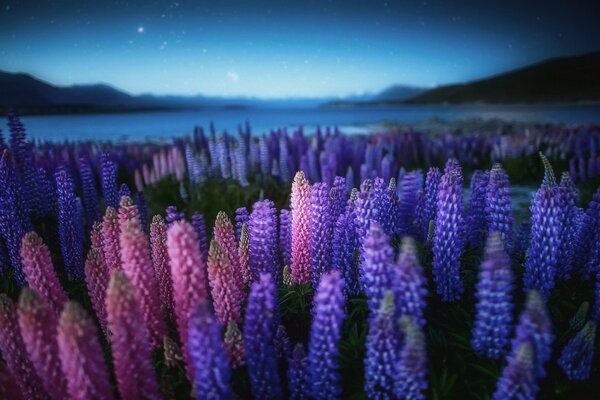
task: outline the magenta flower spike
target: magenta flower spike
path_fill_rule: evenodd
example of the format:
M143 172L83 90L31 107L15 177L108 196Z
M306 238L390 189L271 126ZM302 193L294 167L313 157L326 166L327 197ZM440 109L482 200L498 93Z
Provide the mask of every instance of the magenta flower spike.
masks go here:
M107 207L102 223L102 247L105 260L108 270L111 272L115 270L121 269L121 253L119 240L120 231L117 211L111 207Z
M118 212L119 225L122 230L127 225L129 221L136 221L141 224L141 220L139 211L137 205L133 201L131 197L127 196L122 196L120 200Z
M104 259L103 255L99 250L92 247L88 253L84 268L85 272L85 281L92 305L102 329L106 334L106 316L105 297L110 275Z
M73 400L110 400L114 398L109 379L109 373L105 363L102 348L98 339L97 332L93 322L82 307L77 303L72 301L67 303L59 319L57 340L62 371L67 380L67 389L68 397Z
M37 374L34 366L28 357L27 351L21 334L19 328L16 308L12 300L4 294L0 294L0 351L8 369L15 380L22 393L24 398L28 400L46 399L48 394L44 391L42 382Z
M37 292L29 288L24 288L21 292L18 308L18 319L24 344L30 359L46 390L54 400L63 400L67 386L66 377L62 374L56 338L58 321L58 316L46 300Z
M307 283L311 281L311 257L310 253L311 231L311 220L310 197L311 187L303 172L297 172L292 185L291 201L292 223L292 243L291 270L292 282L295 284Z
M149 242L148 238L142 229L138 218L130 221L124 226L121 227L120 238L120 242L122 262L122 269L131 280L136 288L136 292L143 312L146 325L149 331L152 345L155 348L160 346L167 331L164 315L161 309L158 286L158 283L152 267Z
M221 245L222 249L227 255L234 271L236 271L234 282L237 284L240 291L244 289L244 286L242 276L243 275L241 270L237 243L235 239L235 233L233 225L227 214L222 211L217 214L214 227L214 239Z
M21 249L22 267L28 283L30 287L38 291L47 301L54 311L54 313L58 316L68 299L66 294L59 281L53 266L49 250L38 234L32 231L26 234L23 238Z
M4 399L19 400L25 400L17 383L17 379L13 375L4 362L0 358L0 398Z
M182 345L183 354L187 375L190 380L194 378L193 364L190 358L188 342L188 332L189 322L192 317L195 307L200 301L208 299L206 267L199 250L197 235L192 225L185 221L176 221L167 232L167 244L173 288L174 311L179 335Z
M207 269L216 318L220 324L224 326L231 321L240 322L241 318L241 310L243 298L242 294L235 283L235 272L227 256L219 244L214 239L210 245Z
M167 226L163 217L159 215L155 215L150 226L150 239L152 263L158 283L160 298L164 308L170 312L173 310L173 300L171 278L167 246Z
M110 332L110 340L114 366L119 392L123 400L150 399L161 399L160 393L152 363L150 341L141 308L136 296L135 288L125 274L120 271L115 271L111 276L106 295L107 325Z

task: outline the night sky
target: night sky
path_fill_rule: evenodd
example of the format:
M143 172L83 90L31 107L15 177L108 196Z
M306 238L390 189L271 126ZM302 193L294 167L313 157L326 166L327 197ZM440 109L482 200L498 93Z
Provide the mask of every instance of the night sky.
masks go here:
M562 5L508 0L495 3L484 1L326 1L322 0L284 1L84 1L2 1L0 8L0 70L27 72L60 85L105 82L132 93L232 95L271 97L300 96L338 96L378 91L394 83L428 87L478 78L552 57L600 50L600 8L591 1L561 1Z

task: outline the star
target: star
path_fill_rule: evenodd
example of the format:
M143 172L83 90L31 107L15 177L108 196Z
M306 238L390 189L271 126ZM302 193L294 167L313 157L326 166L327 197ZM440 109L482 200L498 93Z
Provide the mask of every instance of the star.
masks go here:
M144 33L144 28L143 26L139 26L137 29L137 32L141 34L142 33Z

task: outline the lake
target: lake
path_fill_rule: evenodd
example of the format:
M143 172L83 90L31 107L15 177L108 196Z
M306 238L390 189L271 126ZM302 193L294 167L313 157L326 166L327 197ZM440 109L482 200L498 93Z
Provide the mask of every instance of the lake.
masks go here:
M339 126L345 133L366 132L376 124L386 121L391 121L406 124L417 124L426 122L434 118L451 121L475 118L489 119L498 118L506 121L568 123L600 123L600 104L593 105L444 105L428 106L414 105L367 107L332 107L293 109L276 108L270 109L215 109L107 114L32 116L26 116L22 118L27 130L29 138L60 141L67 139L74 140L162 140L191 133L194 126L203 126L207 128L212 120L219 131L236 132L238 124L250 123L254 134L259 134L278 127L295 127L302 125L310 129L316 125L327 126Z

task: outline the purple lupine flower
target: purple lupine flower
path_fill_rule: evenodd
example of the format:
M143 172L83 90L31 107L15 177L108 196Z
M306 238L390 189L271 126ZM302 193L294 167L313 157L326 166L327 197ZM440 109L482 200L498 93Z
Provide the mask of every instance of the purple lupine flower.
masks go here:
M425 190L420 197L417 209L417 219L419 238L424 242L428 236L430 222L435 221L437 213L437 201L439 186L441 179L441 174L438 168L434 167L431 167L427 174L425 182Z
M309 282L311 278L310 236L311 228L311 220L310 197L311 186L302 171L298 171L295 176L292 186L291 201L292 225L292 251L290 268L292 276L292 280L294 284L300 284Z
M561 228L561 236L559 254L558 278L564 280L570 277L573 267L573 262L575 247L574 247L578 232L580 215L581 211L577 206L578 198L578 192L576 187L570 177L569 172L564 172L561 177L559 188L561 203L564 208L564 222Z
M425 325L424 310L426 305L425 296L427 295L426 282L423 269L419 262L416 245L413 239L409 237L402 238L401 248L396 265L393 272L392 283L391 287L394 294L395 305L396 309L396 315L400 317L407 315L412 316L415 322L422 327Z
M366 239L363 246L364 262L359 276L364 290L367 296L367 301L371 314L378 312L379 304L386 290L390 289L393 276L393 270L392 265L394 252L391 246L389 237L385 234L377 224L373 223L370 228Z
M150 226L150 242L152 263L158 283L160 298L163 308L169 312L173 312L173 299L171 275L167 245L167 228L166 223L163 217L159 215L155 215Z
M288 359L288 380L289 400L308 400L310 397L309 374L308 367L308 359L305 353L304 346L299 342L294 348L291 358Z
M286 359L290 357L292 352L290 338L284 326L280 324L277 328L273 342L276 350L277 358L280 359Z
M282 256L284 265L291 266L291 226L292 216L289 210L283 209L280 211L279 226L279 249Z
M436 286L436 290L444 302L450 302L458 300L464 290L460 274L460 260L464 247L464 228L462 182L462 171L455 159L449 159L439 186L438 197L438 210L435 225L435 231L433 239L433 278Z
M168 206L165 211L166 215L166 219L167 225L170 229L174 222L182 220L185 220L185 213L183 212L178 211L177 207L175 206Z
M127 197L131 198L132 196L132 194L127 184L126 183L122 183L119 188L117 197L118 195L119 202L123 197Z
M493 400L506 400L510 399L521 400L535 400L539 389L537 378L535 371L535 358L536 360L535 348L531 342L527 341L521 343L514 349L512 354L507 358L508 363L505 367L499 380L498 379L496 390L493 396Z
M67 391L69 399L78 400L109 400L114 398L112 389L109 379L109 372L104 360L104 356L95 325L84 309L77 302L68 302L59 319L57 340L62 371L67 380Z
M311 239L310 243L311 255L311 275L313 287L317 287L322 274L328 271L331 265L331 241L333 232L332 207L332 195L330 187L325 183L315 183L311 192L310 198L311 216Z
M227 399L231 397L230 381L231 370L221 337L221 327L212 314L206 301L200 301L190 322L188 338L191 358L194 365L194 386L195 398L211 400Z
M106 334L106 317L105 296L110 276L109 271L102 253L98 248L91 248L87 256L85 263L85 282L92 305L102 329Z
M70 280L82 281L84 277L84 264L83 245L84 235L80 210L77 204L78 200L75 196L73 181L71 177L65 168L61 168L55 173L58 198L58 215L59 235L65 270Z
M239 243L242 228L243 224L248 223L249 221L249 215L248 210L245 206L240 208L235 209L235 224L236 230L235 232L236 242Z
M280 169L279 173L281 181L285 183L285 182L289 182L290 178L291 178L289 164L288 165L289 160L288 141L288 137L286 133L279 136L279 163Z
M600 187L594 194L582 218L581 225L577 239L576 247L577 251L579 268L581 274L584 279L588 279L595 276L598 270L597 261L600 260L600 254L595 251L596 249L600 250L597 245L600 233Z
M276 305L276 288L270 275L262 273L252 285L248 300L244 325L244 342L246 353L246 358L253 396L258 399L279 399L283 397L278 369L276 353L273 340L275 334L274 327L274 316Z
M101 219L101 215L98 200L98 193L96 188L96 184L93 171L88 158L86 157L80 157L78 163L80 179L81 179L83 204L84 206L86 217L86 221L88 225L88 230L90 230L94 223Z
M562 368L569 380L582 381L589 379L594 354L596 333L596 327L595 322L589 321L580 332L577 333L575 337L570 340L563 350L557 364Z
M342 324L345 318L345 312L344 307L345 299L343 291L344 282L339 271L332 271L322 276L315 295L313 310L313 319L310 334L308 357L312 397L316 399L333 399L340 398L342 392L339 368L339 343L341 336Z
M369 324L369 331L366 340L366 353L364 362L365 366L365 391L369 399L386 399L393 398L394 386L397 379L396 368L399 362L400 346L400 339L398 333L397 334L393 291L387 291L381 301L379 308L376 313L371 316Z
M63 398L67 386L65 376L61 373L61 369L56 339L58 316L45 300L35 291L25 287L21 292L18 308L18 318L21 334L29 357L48 394L54 399L59 400Z
M470 188L469 209L466 217L467 231L467 239L472 246L478 247L482 245L488 232L486 218L486 201L490 172L478 170L473 173L471 180Z
M560 193L557 188L552 169L546 158L542 155L546 172L541 186L536 193L531 206L531 222L532 228L531 243L526 256L525 265L524 283L526 288L538 290L544 298L548 298L554 286L557 272L560 243L560 236L564 213L561 204Z
M527 251L530 244L531 238L531 225L530 221L523 221L520 226L517 233L515 242L513 248L513 256L519 259L523 259Z
M538 291L533 290L528 292L525 307L520 316L519 323L516 328L515 337L511 343L512 351L518 348L520 344L527 342L531 342L534 350L534 371L537 377L541 377L545 376L544 364L549 360L552 350L551 346L554 340L551 321L545 304L543 298Z
M421 329L411 316L403 316L399 321L402 345L397 366L396 384L395 391L395 398L400 399L413 400L420 400L425 399L424 392L428 386L426 378L427 370L427 361L425 337Z
M507 174L499 163L495 163L492 168L489 175L489 181L487 188L485 211L488 232L501 232L505 248L508 254L512 252L513 234L513 220L511 208L511 196L509 179Z
M353 211L349 208L339 216L334 228L332 248L332 268L341 271L345 281L344 289L347 297L355 296L360 293L359 277L358 276L357 256L358 242L356 234L355 220Z
M43 217L50 217L56 213L56 191L46 171L43 167L39 167L37 171L37 181L38 191L40 194L40 199L42 199L40 207Z
M499 359L505 354L509 344L509 336L512 330L512 319L513 304L512 300L513 280L510 260L503 247L502 234L498 232L491 232L488 238L485 253L485 260L481 266L476 287L476 313L471 342L475 351L492 359Z
M253 210L250 216L248 225L249 233L250 268L252 273L253 280L257 280L261 273L269 273L278 285L281 284L281 274L277 254L277 222L276 211L272 201L268 200L257 201L253 206Z
M12 376L15 380L22 393L27 400L46 399L48 396L44 390L42 381L36 372L36 370L30 359L27 351L19 328L17 310L12 300L2 292L0 295L0 352Z
M338 176L337 175L334 179L332 187L335 191L334 196L332 201L333 205L332 207L333 213L333 222L337 221L337 218L344 212L348 198L349 190L347 189L346 178Z
M140 220L143 230L146 231L148 227L148 208L145 196L143 190L136 193L135 199L135 203L138 209L139 213Z
M191 219L191 223L195 231L197 236L201 254L205 262L207 261L208 255L209 246L207 233L206 228L206 223L204 215L198 212L194 212Z
M365 240L372 220L376 220L378 211L375 207L372 192L372 181L369 179L365 179L360 186L360 191L356 192L356 198L354 202L355 222L359 247L362 249Z
M398 213L398 233L402 236L416 236L416 211L418 200L418 194L419 190L418 181L418 177L416 173L412 172L404 175L400 183L401 191L400 203Z
M111 276L106 295L107 326L110 333L111 348L119 392L123 400L132 400L141 398L148 399L160 399L159 389L152 364L150 339L145 323L140 303L136 294L136 289L131 282L122 271L114 271Z
M101 186L105 204L106 207L112 207L117 209L119 205L119 201L117 185L117 165L112 161L109 153L103 153L101 156Z

